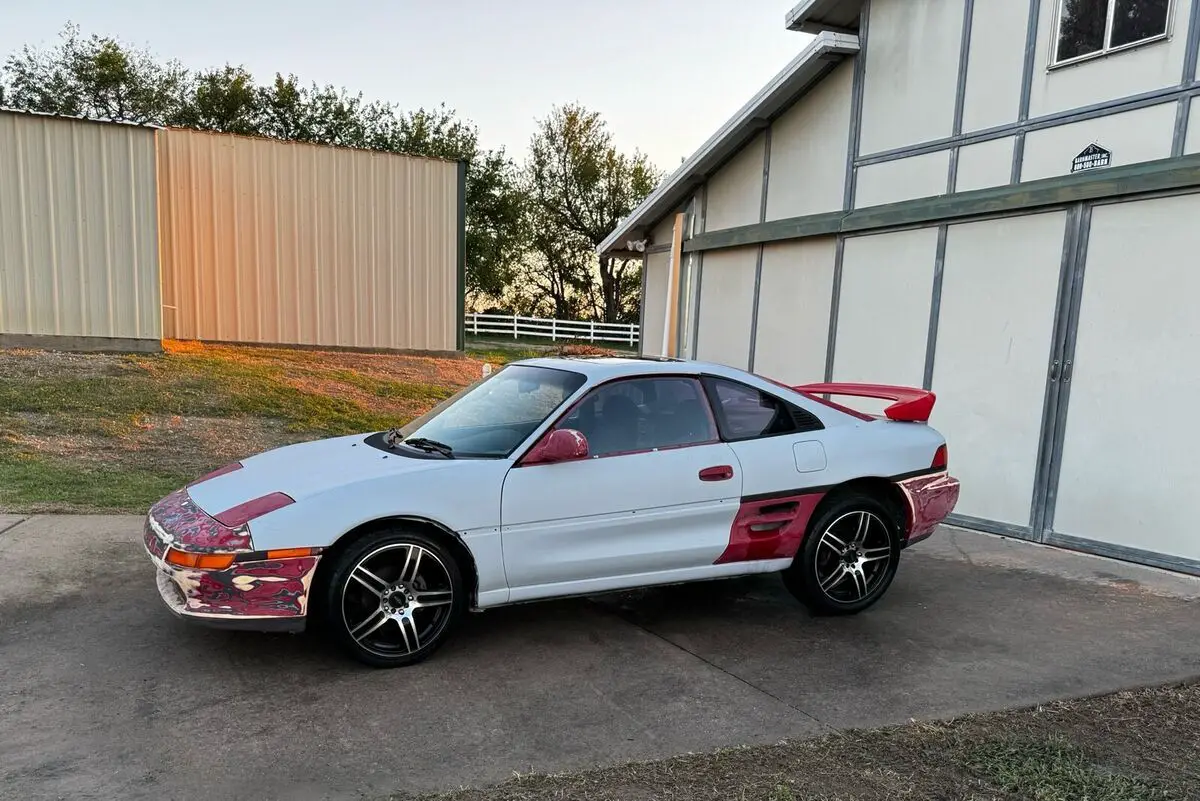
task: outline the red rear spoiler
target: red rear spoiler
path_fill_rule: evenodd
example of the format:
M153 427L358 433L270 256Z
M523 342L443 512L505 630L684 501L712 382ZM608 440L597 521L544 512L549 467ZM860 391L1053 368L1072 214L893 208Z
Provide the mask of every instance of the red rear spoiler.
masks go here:
M895 401L883 411L887 418L894 421L928 423L937 396L932 392L917 388L870 384L844 383L816 383L791 387L796 391L810 395L837 395L876 398Z

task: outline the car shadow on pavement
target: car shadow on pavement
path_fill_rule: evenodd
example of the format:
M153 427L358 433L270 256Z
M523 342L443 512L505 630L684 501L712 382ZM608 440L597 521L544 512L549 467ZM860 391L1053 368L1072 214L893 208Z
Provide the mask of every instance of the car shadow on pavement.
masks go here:
M581 632L592 634L623 622L639 627L651 624L697 621L720 627L733 606L747 603L782 600L786 607L778 614L807 618L807 612L789 598L773 599L771 591L779 580L772 576L718 580L558 600L525 603L467 614L451 638L427 661L486 662L489 655L515 652L522 648L568 646ZM161 641L161 656L183 660L191 672L224 671L233 665L246 676L261 671L277 674L291 665L295 671L343 674L375 670L360 665L343 654L318 626L297 635L212 629L177 619L156 607L157 598L147 597L145 606L155 614L145 615L142 631L145 641Z

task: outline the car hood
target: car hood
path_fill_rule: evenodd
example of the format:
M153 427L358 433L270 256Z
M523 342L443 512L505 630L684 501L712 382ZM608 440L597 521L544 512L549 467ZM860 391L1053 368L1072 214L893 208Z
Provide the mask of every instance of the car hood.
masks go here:
M290 445L261 453L241 461L242 468L189 486L188 493L195 504L208 515L215 515L243 503L276 492L285 493L296 501L345 485L380 476L453 469L456 460L413 458L366 444L366 435L352 435Z

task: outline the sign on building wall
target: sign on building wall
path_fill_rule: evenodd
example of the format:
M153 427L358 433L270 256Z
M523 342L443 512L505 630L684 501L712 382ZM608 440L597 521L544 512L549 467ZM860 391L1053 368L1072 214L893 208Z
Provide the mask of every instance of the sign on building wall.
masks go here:
M1112 155L1110 151L1093 142L1074 158L1071 171L1073 173L1110 166Z

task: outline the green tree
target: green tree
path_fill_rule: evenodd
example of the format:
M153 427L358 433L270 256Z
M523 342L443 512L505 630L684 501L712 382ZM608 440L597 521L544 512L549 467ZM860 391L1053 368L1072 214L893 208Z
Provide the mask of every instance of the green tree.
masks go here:
M536 316L549 316L559 319L579 319L587 314L589 290L595 283L593 272L594 256L588 244L572 232L553 226L546 226L543 221L535 219L531 227L530 248L518 268L510 300L519 311Z
M188 72L176 61L159 63L148 51L134 48L109 37L93 36L81 38L78 27L69 23L63 30L58 45L47 50L37 50L27 46L8 56L3 65L9 88L4 101L12 107L57 114L144 123L175 124L184 101L188 82Z
M607 256L596 258L594 252L606 236L651 192L662 176L639 151L630 156L619 152L613 144L612 135L599 114L577 104L555 107L547 118L540 121L531 142L527 168L529 194L537 229L557 231L576 247L590 248L600 283L595 291L583 284L584 293L597 294L601 320L621 323L636 314L636 270L630 261ZM560 259L546 258L546 264L567 264Z
M312 141L323 144L355 148L366 148L369 140L368 130L370 125L368 113L374 109L363 102L361 93L351 94L345 90L329 86L318 88L314 86L308 94L308 115L312 129Z
M293 74L286 78L277 72L271 85L258 87L258 105L260 116L260 133L265 136L290 141L313 141L313 132L307 91Z
M259 135L262 130L262 95L251 74L242 67L226 65L222 68L205 71L196 75L190 86L190 96L179 111L179 123L187 127L245 135Z
M468 291L473 296L484 295L498 298L517 278L517 268L528 253L530 231L526 198L521 186L516 166L503 150L479 150L468 166L466 194L467 218L466 243Z

